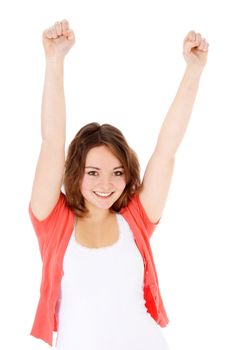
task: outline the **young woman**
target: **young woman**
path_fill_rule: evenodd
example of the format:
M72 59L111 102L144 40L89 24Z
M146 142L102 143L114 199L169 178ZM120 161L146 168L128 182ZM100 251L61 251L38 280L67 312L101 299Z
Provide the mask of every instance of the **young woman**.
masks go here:
M42 144L35 175L29 207L29 214L38 239L43 265L40 297L31 334L53 346L53 331L57 331L56 349L61 350L120 350L127 349L168 350L168 346L158 326L165 327L169 322L160 292L158 279L150 245L150 239L162 216L173 172L176 152L186 130L196 96L201 75L206 64L209 44L197 33L190 31L185 38L183 44L183 53L187 66L176 96L168 112L161 128L155 149L149 161L142 182L140 178L140 168L136 154L129 146L120 130L109 124L90 123L82 127L71 142L65 160L65 144L66 120L63 78L64 58L75 42L75 36L67 20L62 20L43 32L43 42L46 59L46 69L44 91L42 103ZM65 194L60 190L64 184Z

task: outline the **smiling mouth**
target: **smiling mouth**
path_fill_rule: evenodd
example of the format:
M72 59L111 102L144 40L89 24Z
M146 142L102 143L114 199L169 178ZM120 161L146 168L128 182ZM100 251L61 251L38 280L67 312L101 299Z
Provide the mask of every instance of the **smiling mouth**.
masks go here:
M98 198L102 198L103 199L111 197L111 195L115 192L108 193L104 194L106 193L97 192L93 191L93 192Z

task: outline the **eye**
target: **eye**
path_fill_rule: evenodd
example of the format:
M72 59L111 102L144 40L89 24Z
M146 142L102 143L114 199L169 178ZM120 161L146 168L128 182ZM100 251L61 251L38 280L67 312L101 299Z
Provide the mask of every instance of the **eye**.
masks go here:
M117 176L120 176L124 174L122 171L117 171L113 173Z
M90 171L86 174L93 176L97 176L96 175L94 175L98 173L95 171Z

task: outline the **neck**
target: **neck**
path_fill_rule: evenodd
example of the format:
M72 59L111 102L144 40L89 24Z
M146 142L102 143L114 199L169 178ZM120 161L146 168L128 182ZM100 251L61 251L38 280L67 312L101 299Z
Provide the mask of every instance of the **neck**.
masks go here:
M89 211L89 212L86 216L82 218L82 221L85 222L96 224L101 224L103 223L113 215L113 213L108 209L101 209L91 205L87 204L86 206Z

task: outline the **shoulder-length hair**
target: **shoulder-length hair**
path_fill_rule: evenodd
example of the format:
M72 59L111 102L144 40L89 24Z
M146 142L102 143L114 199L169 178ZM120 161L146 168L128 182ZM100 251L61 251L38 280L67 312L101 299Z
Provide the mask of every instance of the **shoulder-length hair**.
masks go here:
M67 203L68 207L79 217L84 217L88 210L85 206L84 199L80 190L85 168L86 157L89 150L95 147L103 145L107 146L110 150L120 161L124 168L126 183L124 190L119 198L114 203L110 209L111 212L118 212L121 208L126 206L128 202L132 197L135 192L141 188L140 171L140 167L137 156L133 149L129 147L127 142L121 131L117 128L109 124L101 124L94 122L82 127L75 136L68 148L65 164L65 170L63 180Z

